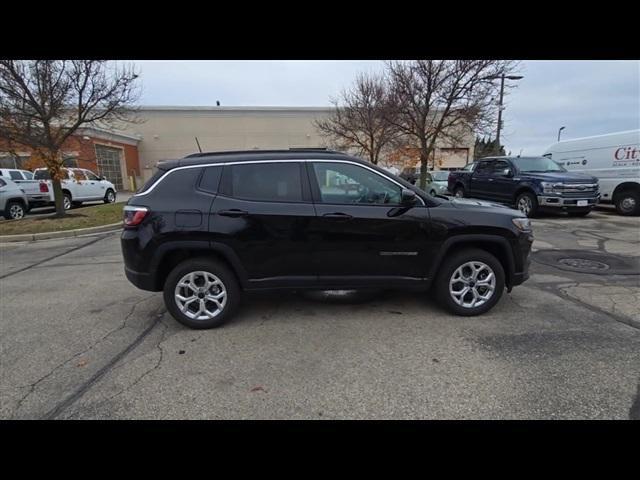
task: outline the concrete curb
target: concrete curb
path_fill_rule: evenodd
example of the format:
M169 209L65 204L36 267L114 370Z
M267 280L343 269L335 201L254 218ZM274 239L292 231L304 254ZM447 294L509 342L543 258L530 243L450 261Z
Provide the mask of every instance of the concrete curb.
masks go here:
M93 227L55 232L47 232L31 234L26 234L8 235L0 236L0 243L9 242L21 242L74 237L95 233L103 233L120 230L123 227L121 222L111 224Z

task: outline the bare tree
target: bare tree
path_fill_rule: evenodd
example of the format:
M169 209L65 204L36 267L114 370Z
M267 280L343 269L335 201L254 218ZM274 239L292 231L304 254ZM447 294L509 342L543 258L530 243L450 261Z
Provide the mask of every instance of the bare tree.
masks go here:
M30 147L36 155L42 158L49 171L52 180L57 216L65 215L61 182L63 161L62 150L68 139L81 127L91 125L109 126L114 123L131 120L132 107L140 94L136 84L138 75L131 66L119 66L113 63L100 60L44 60L26 61L0 60L0 137L11 149L20 146Z
M359 74L351 88L342 92L339 98L330 100L335 107L334 113L326 119L319 120L315 122L322 135L329 138L332 143L339 149L357 149L359 154L368 158L371 163L377 164L381 153L398 135L398 128L388 120L393 116L390 109L387 84L382 76L376 75Z
M394 110L389 119L419 151L421 168L420 183L421 188L425 187L429 157L435 154L436 142L444 140L454 144L464 136L472 132L484 131L494 123L496 108L495 98L500 84L496 80L501 74L512 72L517 66L516 62L497 60L418 60L410 62L388 62L387 66L391 90L390 95Z

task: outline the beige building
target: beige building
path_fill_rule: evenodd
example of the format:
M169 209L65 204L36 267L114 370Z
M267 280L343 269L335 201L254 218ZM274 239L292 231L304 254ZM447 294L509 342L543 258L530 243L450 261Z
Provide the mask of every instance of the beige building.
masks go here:
M258 149L285 149L293 147L316 147L327 145L314 126L314 120L328 116L333 109L326 107L201 107L163 106L161 107L142 107L138 112L140 123L132 124L126 128L127 133L137 136L141 139L138 145L139 159L143 178L147 178L159 160L179 158L198 151L198 142L202 151Z
M138 150L141 180L146 180L152 173L158 161L179 158L198 151L198 142L202 151L257 149L285 149L295 147L312 147L327 146L327 142L320 134L314 124L315 119L325 118L331 114L332 107L226 107L147 106L139 108L137 115L140 122L124 127L126 134L139 138ZM474 137L470 134L464 145L444 146L436 152L437 168L462 167L473 158Z

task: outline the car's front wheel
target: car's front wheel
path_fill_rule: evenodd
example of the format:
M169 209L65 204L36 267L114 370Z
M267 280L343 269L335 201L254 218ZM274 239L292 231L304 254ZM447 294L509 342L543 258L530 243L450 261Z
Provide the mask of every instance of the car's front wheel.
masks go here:
M196 329L206 329L220 326L233 315L240 302L240 289L235 276L226 266L216 261L205 258L188 259L177 265L167 277L164 287L164 299L166 307L176 320L186 326Z
M519 194L516 200L516 208L519 210L529 218L533 217L537 214L538 208L538 204L536 196L530 192L524 192Z
M106 203L114 203L116 200L116 196L115 192L111 189L108 189L103 200L105 204Z
M456 315L467 316L479 315L488 311L497 303L503 294L505 283L504 269L496 257L483 250L470 248L459 251L448 258L443 263L436 278L436 291L438 300L443 306Z
M460 186L459 186L455 188L453 193L455 197L462 198L465 196L465 192L464 187Z

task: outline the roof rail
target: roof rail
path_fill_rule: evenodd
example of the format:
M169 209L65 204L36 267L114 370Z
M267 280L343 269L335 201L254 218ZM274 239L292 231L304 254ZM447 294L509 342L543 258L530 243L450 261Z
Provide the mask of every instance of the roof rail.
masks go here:
M325 147L293 147L288 149L273 149L263 150L259 149L243 150L220 151L200 152L187 155L182 158L193 158L214 156L219 155L242 154L261 154L280 153L292 151L314 151L332 153L341 153L329 149Z

